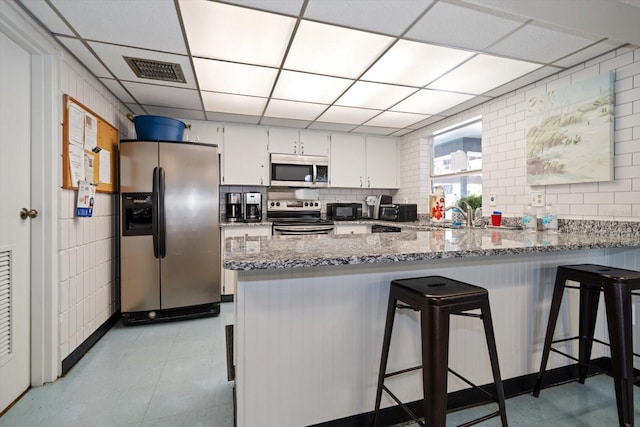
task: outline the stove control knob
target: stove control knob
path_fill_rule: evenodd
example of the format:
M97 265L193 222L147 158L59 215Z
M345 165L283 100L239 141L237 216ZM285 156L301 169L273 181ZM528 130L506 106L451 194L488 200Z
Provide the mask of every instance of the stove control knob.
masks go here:
M315 202L315 206L318 207L319 205L319 203L317 202Z
M280 202L276 202L276 206L280 206Z
M307 207L309 205L308 202L304 202L304 206Z

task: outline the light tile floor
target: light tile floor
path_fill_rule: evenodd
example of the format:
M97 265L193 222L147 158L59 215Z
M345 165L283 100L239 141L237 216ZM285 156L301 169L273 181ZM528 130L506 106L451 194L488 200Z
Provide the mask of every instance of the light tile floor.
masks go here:
M0 427L78 427L135 427L159 426L174 427L233 427L232 384L226 380L226 362L224 326L233 322L233 303L222 303L220 317L141 326L123 327L119 322L89 351L65 377L51 384L31 389L0 419ZM527 393L507 400L507 410L510 426L515 427L605 427L617 425L617 413L612 381L606 374L587 379L586 384L571 383L543 390L538 400ZM495 410L496 404L449 413L446 424L451 427ZM635 392L635 422L640 425L640 393ZM501 425L498 417L479 425L488 427Z

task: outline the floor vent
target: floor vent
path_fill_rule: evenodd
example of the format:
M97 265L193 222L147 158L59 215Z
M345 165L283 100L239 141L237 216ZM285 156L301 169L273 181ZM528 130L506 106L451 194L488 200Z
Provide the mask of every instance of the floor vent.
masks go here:
M7 250L0 252L0 362L7 356L11 354L12 348L11 302L11 251Z
M129 57L123 57L137 77L147 79L182 83L186 83L185 77L180 64L171 63L145 59Z

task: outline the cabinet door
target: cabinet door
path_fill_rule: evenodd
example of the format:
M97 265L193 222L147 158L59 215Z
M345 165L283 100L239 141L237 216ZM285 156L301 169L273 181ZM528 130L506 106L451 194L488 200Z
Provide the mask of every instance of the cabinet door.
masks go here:
M340 134L332 134L330 145L331 152L330 157L330 187L364 188L366 178L365 174L366 170L365 165L366 160L365 139L363 136Z
M329 133L325 132L317 131L301 130L299 137L299 150L300 154L310 155L327 156L329 149Z
M267 129L262 127L243 126L225 125L223 139L224 144L223 151L223 167L221 183L225 185L269 185L269 162Z
M397 139L393 138L375 137L366 137L366 165L367 171L366 188L398 188L397 169Z
M268 135L268 149L269 153L299 154L298 148L299 140L299 131L295 129L279 128L269 128Z
M222 264L226 246L225 242L228 237L245 237L245 239L250 237L271 236L272 232L271 226L252 226L250 227L226 227L222 228L221 251L221 295L234 295L237 281L237 272L234 270L228 270L223 268ZM245 241L245 245L250 251L253 243L254 244L258 242L252 242L247 246Z
M334 234L366 234L371 232L371 226L367 225L356 224L350 225L345 225L335 224Z

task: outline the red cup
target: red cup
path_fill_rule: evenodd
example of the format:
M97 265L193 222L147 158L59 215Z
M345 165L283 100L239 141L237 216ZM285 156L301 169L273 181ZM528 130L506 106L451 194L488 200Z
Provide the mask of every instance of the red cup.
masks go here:
M492 226L498 227L501 226L501 214L492 214L491 216L491 220Z

